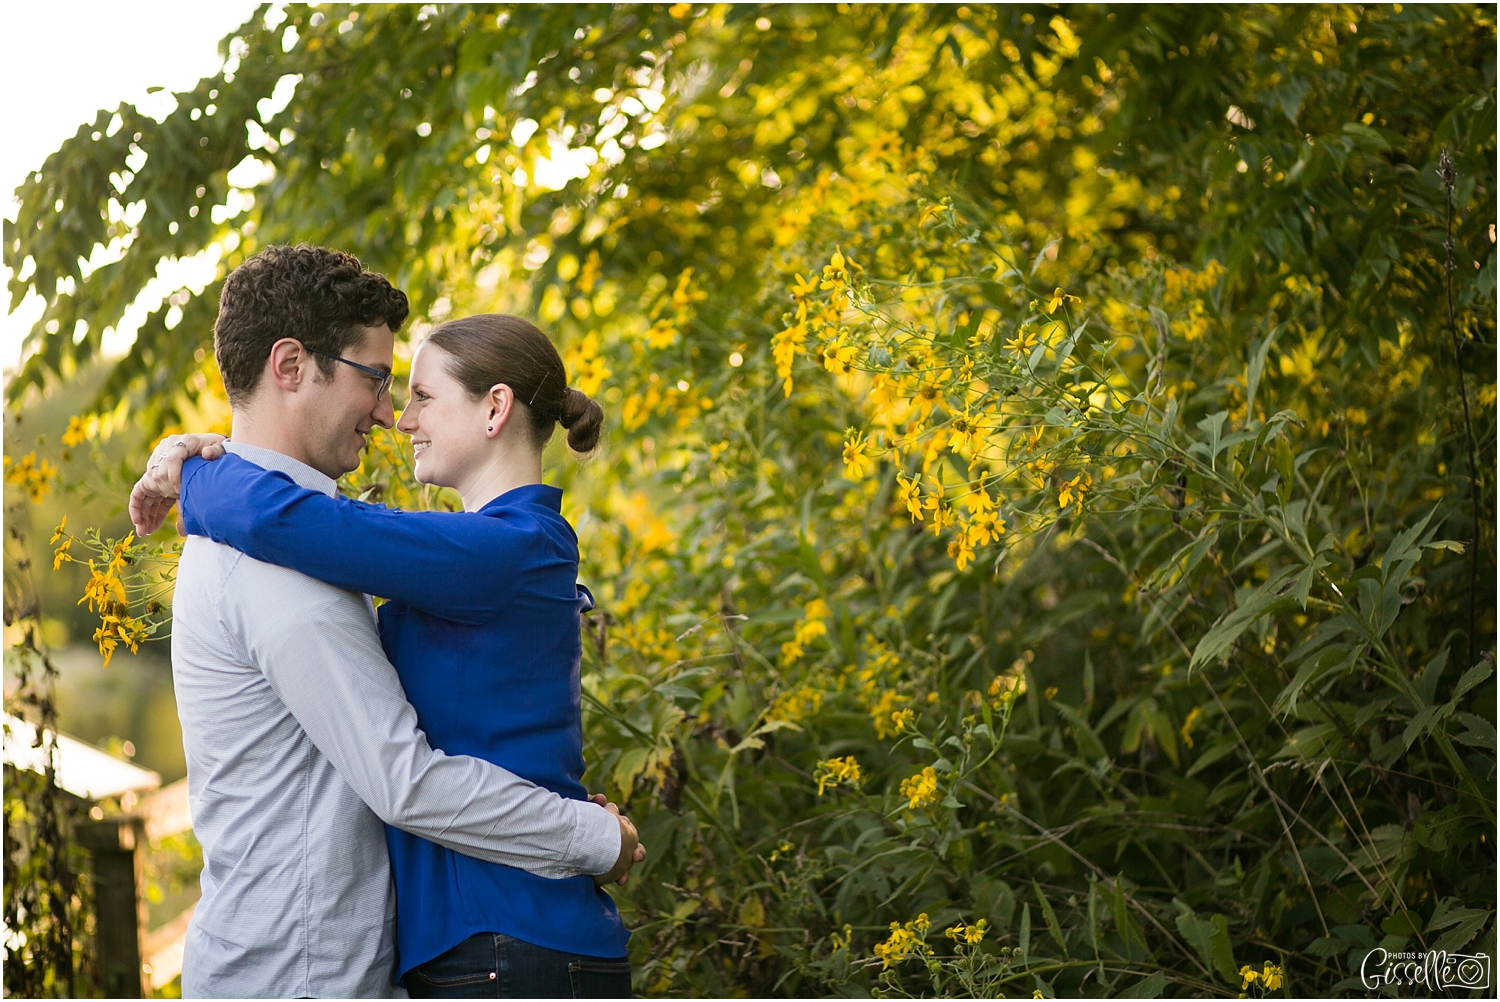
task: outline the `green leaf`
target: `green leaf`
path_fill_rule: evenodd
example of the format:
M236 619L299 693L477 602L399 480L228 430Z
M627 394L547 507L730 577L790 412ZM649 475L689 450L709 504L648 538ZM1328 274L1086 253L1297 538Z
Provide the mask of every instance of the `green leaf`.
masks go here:
M1186 776L1190 777L1232 754L1238 746L1237 742L1231 738L1223 738L1206 750L1197 758L1186 772Z
M1155 999L1160 998L1167 982L1162 971L1157 971L1139 981L1135 984L1119 992L1115 997L1120 998Z
M1245 630L1284 601L1283 585L1297 568L1288 566L1279 569L1246 600L1228 614L1205 635L1194 650L1189 667L1190 671L1226 652Z
M1197 427L1207 435L1208 456L1211 466L1215 466L1220 447L1220 442L1223 426L1228 416L1227 412L1222 410L1210 415L1199 422Z
M1311 589L1316 579L1318 571L1329 565L1329 560L1320 552L1314 558L1312 562L1307 565L1299 575L1293 590L1293 595L1302 609L1306 609Z
M1454 952L1465 947L1493 916L1493 911L1469 908L1456 908L1446 913L1442 920L1443 927L1452 926L1450 930L1442 935L1432 946L1433 950L1439 952ZM1438 928L1438 923L1434 922L1430 928Z
M1227 918L1220 914L1214 914L1207 920L1201 919L1182 899L1175 899L1173 903L1180 910L1175 922L1179 931L1198 953L1205 966L1216 973L1227 983L1238 985L1240 980L1234 961L1232 949L1229 939Z
M1274 462L1280 478L1277 488L1277 493L1283 507L1287 504L1294 481L1294 460L1287 439L1283 436L1277 439L1274 454Z
M1093 729L1078 712L1064 703L1054 700L1051 704L1054 709L1067 720L1072 729L1074 742L1077 744L1079 752L1084 758L1091 762L1107 756L1103 743Z
M1451 702L1455 704L1472 689L1486 680L1493 671L1493 665L1487 661L1482 661L1469 668L1461 678L1455 689ZM1446 650L1442 653L1446 655Z
M1265 364L1270 350L1279 335L1287 326L1283 323L1275 326L1262 340L1252 354L1247 368L1246 387L1246 424L1254 419L1254 405ZM1260 444L1259 438L1252 453L1252 459ZM1265 428L1269 426L1269 421L1262 429L1261 433L1265 434Z
M1037 882L1033 878L1033 887L1039 901L1042 910L1044 921L1051 936L1063 953L1064 957L1070 957L1062 931L1055 914L1049 901Z

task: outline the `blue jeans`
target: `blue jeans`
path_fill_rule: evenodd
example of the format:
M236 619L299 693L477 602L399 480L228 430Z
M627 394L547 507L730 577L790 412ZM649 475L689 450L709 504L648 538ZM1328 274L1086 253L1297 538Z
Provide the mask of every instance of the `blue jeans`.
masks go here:
M602 959L551 950L500 934L482 933L473 936L438 957L408 971L402 982L412 998L631 998L631 968L628 958Z

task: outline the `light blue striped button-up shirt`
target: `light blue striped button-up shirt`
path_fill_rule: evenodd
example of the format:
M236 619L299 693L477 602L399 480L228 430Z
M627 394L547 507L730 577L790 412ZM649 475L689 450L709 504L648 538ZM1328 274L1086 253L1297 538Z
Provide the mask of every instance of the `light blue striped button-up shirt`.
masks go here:
M619 822L597 805L562 798L477 758L447 755L431 748L381 647L368 598L262 562L200 536L185 541L173 604L172 666L186 754L194 831L203 848L202 897L187 934L182 977L183 997L381 997L405 995L394 984L394 901L383 821L470 855L554 878L607 871L619 856ZM334 481L279 452L227 442L229 451L312 489L334 494Z

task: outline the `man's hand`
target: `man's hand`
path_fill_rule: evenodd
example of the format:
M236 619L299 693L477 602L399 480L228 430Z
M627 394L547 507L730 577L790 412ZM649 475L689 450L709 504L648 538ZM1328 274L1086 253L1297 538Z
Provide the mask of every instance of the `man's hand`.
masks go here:
M595 883L600 886L613 883L623 886L627 883L629 871L634 864L643 861L646 857L646 848L639 843L638 833L629 819L619 813L618 806L609 802L603 794L590 795L590 801L603 807L617 817L621 831L621 852L615 864L607 873L594 876Z
M196 455L209 460L223 456L225 436L214 434L184 434L168 436L154 450L145 473L132 490L129 503L130 516L138 538L144 538L159 529L180 495L182 466L186 459ZM186 532L179 513L177 524L179 535Z

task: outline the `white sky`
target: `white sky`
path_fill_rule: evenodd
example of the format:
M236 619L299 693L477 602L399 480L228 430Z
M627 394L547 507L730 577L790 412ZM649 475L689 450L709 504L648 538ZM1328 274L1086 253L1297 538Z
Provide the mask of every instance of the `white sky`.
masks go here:
M138 0L109 2L13 0L0 6L0 175L4 214L15 218L14 189L85 122L92 121L99 109L113 110L122 101L135 103L145 98L147 86L162 86L171 91L186 90L221 67L216 44L250 17L258 4L246 0ZM40 297L32 296L14 311L4 286L11 273L0 266L0 293L5 309L0 364L8 372L18 360L22 340L42 311ZM162 274L165 296L184 283ZM149 309L135 311L143 320Z

